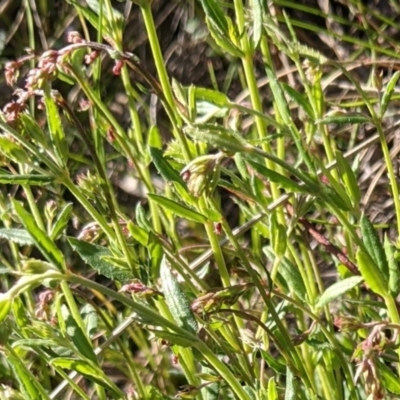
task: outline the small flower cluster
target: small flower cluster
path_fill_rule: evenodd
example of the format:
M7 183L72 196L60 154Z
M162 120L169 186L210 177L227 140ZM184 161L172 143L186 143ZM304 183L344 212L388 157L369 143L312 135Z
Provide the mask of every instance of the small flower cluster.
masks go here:
M201 156L190 162L181 172L181 177L187 184L189 191L193 196L198 197L205 191L209 196L217 186L220 175L220 162L227 156L223 153L217 153L219 154Z
M341 331L353 331L362 328L371 330L366 339L359 344L354 352L352 359L357 362L357 367L353 382L357 383L362 377L364 380L364 388L369 397L377 400L386 398L379 371L380 358L386 353L393 350L397 345L397 340L399 333L399 326L386 321L382 321L366 323L362 323L353 317L337 317L334 323ZM387 330L394 331L390 340L386 335Z
M162 294L158 291L157 290L152 288L145 285L141 282L136 279L131 282L131 283L123 285L119 291L120 292L126 292L131 293L141 298L151 298L157 296L162 296Z
M49 50L44 53L40 58L38 62L37 67L30 70L27 77L25 87L27 91L33 91L41 87L43 81L51 80L54 76L57 69L57 65L60 65L60 56L58 51L53 50Z

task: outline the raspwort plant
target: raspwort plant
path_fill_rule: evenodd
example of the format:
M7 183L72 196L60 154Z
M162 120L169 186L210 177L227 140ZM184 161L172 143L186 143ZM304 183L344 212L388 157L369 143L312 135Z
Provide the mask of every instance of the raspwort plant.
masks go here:
M0 280L0 399L237 399L244 400L311 399L315 400L394 399L400 396L399 240L400 208L396 162L400 148L396 143L399 126L397 120L399 7L395 1L367 6L362 1L323 2L318 6L281 1L252 0L167 2L153 1L68 0L57 9L51 1L23 1L15 30L13 2L2 2L0 42L5 84L13 90L0 115ZM191 59L199 62L186 77L176 75ZM179 53L188 59L171 67L173 57ZM169 44L163 39L173 29L177 29ZM194 82L199 69L203 80ZM60 19L55 22L48 18L51 13Z

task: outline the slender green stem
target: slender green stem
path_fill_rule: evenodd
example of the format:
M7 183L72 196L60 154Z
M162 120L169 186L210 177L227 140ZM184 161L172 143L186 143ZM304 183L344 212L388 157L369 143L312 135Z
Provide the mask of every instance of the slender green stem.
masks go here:
M176 106L171 86L169 80L159 43L151 9L151 2L145 0L141 5L141 9L151 49L163 92L165 99L169 106L166 111L173 114L169 115L173 128L173 134L182 146L182 150L186 163L192 159L187 141L181 130L182 123L181 119L177 113L172 110L176 110Z

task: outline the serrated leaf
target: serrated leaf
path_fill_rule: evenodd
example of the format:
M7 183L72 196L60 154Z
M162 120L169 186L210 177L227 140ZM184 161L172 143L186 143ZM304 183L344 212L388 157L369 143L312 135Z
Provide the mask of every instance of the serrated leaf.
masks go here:
M382 273L368 253L365 252L361 249L359 249L356 254L357 264L358 268L368 287L375 293L385 298L389 295L386 282Z
M0 238L17 243L21 246L31 246L35 244L35 242L32 237L27 230L23 229L9 228L10 229L5 228L1 228L0 231Z
M77 252L84 261L100 274L105 276L110 279L119 281L124 283L134 278L133 274L130 271L118 269L114 264L105 261L103 258L107 256L112 256L111 251L102 246L91 244L69 236L68 241L75 252Z
M69 358L56 358L49 361L50 365L64 369L76 371L87 379L95 383L108 390L112 393L112 398L124 398L125 396L121 391L104 373L100 368L93 364L88 361L80 360Z
M366 249L373 260L380 270L385 281L388 282L389 276L388 265L384 249L379 237L373 225L367 216L362 215L360 222L361 229L362 239Z
M65 261L62 253L56 246L52 240L48 237L46 233L39 228L31 214L27 212L19 202L13 199L12 203L17 214L21 222L24 226L31 236L35 243L38 248L47 259L51 263L55 265L59 270L64 271L65 269Z
M177 202L162 196L157 195L153 194L149 194L148 196L151 200L155 202L165 209L178 216L189 220L203 224L207 222L207 217Z
M393 93L397 84L398 80L400 76L400 71L396 71L392 76L390 80L386 86L381 98L380 109L380 115L382 119L383 117L386 112L391 99Z
M327 288L321 296L316 304L316 308L320 308L324 306L355 287L364 281L364 278L361 276L355 276L339 281Z

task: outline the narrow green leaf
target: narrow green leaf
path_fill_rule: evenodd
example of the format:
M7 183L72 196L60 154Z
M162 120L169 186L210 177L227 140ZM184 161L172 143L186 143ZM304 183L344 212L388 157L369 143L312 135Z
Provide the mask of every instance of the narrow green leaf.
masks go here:
M380 270L385 281L388 282L389 278L388 264L383 246L377 232L367 216L363 215L360 221L361 228L362 240L369 254L372 258Z
M305 96L290 86L286 83L281 83L282 88L290 98L293 101L301 107L310 119L314 119L314 114L310 103L306 96Z
M4 350L5 352L5 359L12 371L12 375L16 380L19 384L19 387L24 396L25 399L34 400L47 400L48 398L46 391L39 382L39 380L35 377L31 371L27 369L24 360L21 359L17 352L9 347Z
M112 395L112 397L117 399L126 397L121 391L104 373L101 369L94 364L88 361L80 360L69 358L55 358L49 361L50 365L64 369L76 371L87 379L93 382L110 391Z
M172 273L165 256L163 257L160 268L160 277L164 296L170 312L178 326L193 333L196 333L198 328L197 322L190 307L189 302L177 280Z
M307 301L307 293L305 285L300 273L297 267L292 264L286 257L281 257L280 262L278 270L278 274L281 275L289 287L290 291L294 293L298 298L305 302ZM268 247L264 247L263 250L266 255L270 259L274 261L276 256L272 250Z
M35 174L25 175L0 174L0 184L10 184L15 185L19 184L22 185L43 186L48 184L54 181L54 178L50 176L34 175Z
M6 239L6 240L14 242L20 245L21 246L31 246L35 244L35 242L32 237L27 230L23 229L19 229L11 228L9 229L5 228L1 228L0 231L0 238Z
M387 367L384 363L378 360L378 366L377 370L379 371L379 375L383 382L384 387L390 392L397 395L400 395L400 382L398 376L395 375L391 369Z
M284 124L288 126L292 124L291 118L287 102L283 94L282 88L278 80L276 75L270 66L266 66L266 70L268 78L270 82L270 88L273 94L276 105L280 115L284 123Z
M220 107L225 107L229 106L229 100L227 96L223 93L210 89L198 87L194 87L194 93L196 100L203 100L214 104Z
M133 274L129 271L116 268L114 264L107 262L103 259L106 256L112 256L111 251L104 247L85 242L72 237L68 237L68 241L73 249L73 250L77 252L84 261L100 274L105 276L110 279L119 281L124 283L134 278Z
M47 139L43 131L39 126L35 119L30 115L23 113L18 116L21 122L27 135L32 139L44 149L48 149L48 144Z
M98 325L99 317L96 310L92 305L88 303L82 307L81 312L82 319L85 325L86 331L86 332L89 337L97 333L99 324Z
M63 255L50 238L37 226L36 222L30 213L27 212L19 202L13 199L12 203L17 214L21 222L32 237L35 243L38 248L50 263L54 264L59 270L64 271L65 269L65 261Z
M346 159L345 159L340 151L336 151L336 160L340 175L344 183L344 187L350 198L352 202L353 206L357 207L360 203L361 197L360 189L355 175L350 165Z
M277 218L276 213L271 213L269 218L270 228L270 237L271 245L275 255L278 257L284 256L286 250L288 237L287 237L286 230L284 226L278 222Z
M12 299L8 293L9 292L4 292L6 293L0 293L0 325L8 315L11 309Z
M208 367L202 366L201 368L201 372L198 376L201 380L207 382L207 385L202 388L201 392L203 400L219 400L219 396L220 392L221 384L219 377L215 375L215 371Z
M148 135L148 146L151 152L151 148L161 150L163 145L161 135L159 130L157 126L156 125L152 125L149 130Z
M286 384L285 395L284 400L295 400L297 399L296 392L297 394L296 386L295 377L289 366L287 366L286 371Z
M67 306L63 304L60 309L61 313L60 317L61 317L60 321L64 326L64 330L66 334L72 341L77 349L80 356L88 359L97 365L97 358L95 354L92 346L84 332L80 328L74 319L70 311Z
M31 158L24 148L23 148L21 144L15 142L8 137L4 135L0 135L0 154L3 154L7 158L8 158L14 162L24 164L28 164L31 162Z
M263 27L263 13L262 2L259 0L252 0L252 5L253 27L253 37L254 49L257 49L261 40Z
M70 219L73 208L73 204L72 203L68 203L62 208L57 217L52 227L52 229L50 233L50 238L54 240L58 239L58 238L62 233L67 226Z
M135 210L136 223L137 221L138 226L148 232L152 232L152 226L148 220L146 213L144 208L140 202L138 202L138 203Z
M193 346L193 338L189 338L186 336L179 335L175 333L169 331L163 330L153 330L149 329L149 331L153 332L156 337L163 339L170 343L174 345L177 345L184 348L188 348Z
M171 397L164 395L160 390L155 387L148 384L146 384L145 389L145 397L142 399L140 400L171 400Z
M386 259L388 263L389 275L389 290L393 297L397 297L400 292L400 281L399 283L400 277L399 266L397 261L394 256L394 250L392 245L390 241L385 234L384 241L384 248Z
M150 236L148 232L136 225L131 221L129 221L127 225L127 227L129 231L133 238L137 241L143 246L148 246L149 242L149 236Z
M173 181L171 182L176 182L183 186L184 186L183 181L178 171L177 171L167 162L163 156L163 151L154 147L149 147L150 156L157 170L164 179L168 182Z
M331 202L342 209L342 210L349 211L353 210L353 206L350 198L341 184L335 179L331 173L323 164L320 160L316 160L316 163L324 176L329 182L330 186L326 185L321 185L322 191L325 195L325 201Z
M267 399L270 400L278 400L278 394L275 379L274 377L271 377L268 382L267 393Z
M218 46L224 51L230 55L234 57L238 57L239 58L243 56L243 52L230 40L230 35L221 33L219 29L215 25L207 16L206 18L206 23L209 31L212 37ZM229 27L228 30L229 32Z
M192 140L204 142L214 147L226 152L230 152L234 153L239 152L246 152L250 149L242 137L232 130L227 129L223 127L210 124L197 124L199 125L184 127L184 132L194 139Z
M346 113L342 112L337 112L330 114L328 114L323 118L315 122L321 124L332 124L332 123L341 125L346 124L354 124L367 123L371 121L370 117L364 114L355 112L351 113L351 112Z
M254 169L264 177L275 183L279 184L283 188L291 192L296 193L308 193L309 189L305 186L300 185L289 178L268 168L261 164L250 160L246 158L246 162L251 165Z
M375 293L383 297L389 296L388 289L387 290L388 285L387 284L382 273L368 253L364 252L363 250L359 249L357 252L356 256L358 268L361 274L369 288Z
M46 108L47 122L49 127L50 135L50 139L53 146L54 151L57 158L57 162L59 166L64 166L66 162L68 153L68 149L62 122L59 113L57 105L52 96L49 85L44 85L44 94L45 92L44 100Z
M209 20L219 32L227 37L229 33L228 30L228 23L226 19L226 15L215 0L201 0L201 4L206 15Z
M153 201L172 213L186 219L203 224L207 222L207 217L187 207L165 197L153 194L149 194L148 197Z
M320 308L357 286L365 280L362 276L354 276L349 278L339 281L327 288L321 296L316 304L316 308Z
M269 367L273 370L278 374L284 374L286 369L285 368L285 364L283 364L276 359L267 351L260 349L260 353L263 359L266 363L268 367Z
M380 105L380 115L382 119L383 117L386 112L392 96L400 76L400 71L396 71L392 76L385 89L382 95Z

